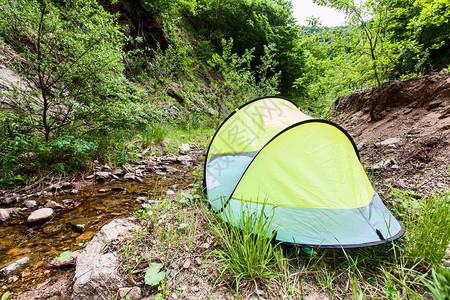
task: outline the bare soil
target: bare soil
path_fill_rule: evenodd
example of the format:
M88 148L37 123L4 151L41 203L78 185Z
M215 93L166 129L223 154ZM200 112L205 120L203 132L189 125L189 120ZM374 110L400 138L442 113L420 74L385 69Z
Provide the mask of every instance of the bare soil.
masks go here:
M338 123L350 133L359 149L361 161L365 166L372 167L376 164L391 159L391 164L374 172L377 187L383 189L388 185L403 190L409 190L425 195L445 189L450 181L450 75L447 71L401 81L390 81L383 84L380 92L378 89L362 90L336 100L333 120ZM389 145L378 144L391 138L398 138L398 141ZM375 116L375 122L371 113Z

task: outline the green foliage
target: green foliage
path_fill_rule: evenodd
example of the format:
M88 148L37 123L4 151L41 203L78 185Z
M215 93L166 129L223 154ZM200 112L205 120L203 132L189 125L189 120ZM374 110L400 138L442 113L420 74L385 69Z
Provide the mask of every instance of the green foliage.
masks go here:
M9 291L7 291L2 295L1 300L5 300L8 299L11 294Z
M50 140L52 134L60 132L66 127L71 126L87 125L103 114L107 114L107 104L116 100L117 95L124 92L123 55L124 36L114 16L105 11L95 0L79 0L67 2L35 1L0 1L0 33L13 49L23 57L24 61L16 61L16 67L28 76L30 87L35 87L39 93L30 92L11 108L40 121L37 127L44 134L46 142Z
M432 271L432 280L425 280L425 284L429 290L434 299L439 300L450 300L450 269L441 267L436 271L434 268Z
M273 74L273 69L278 63L275 59L275 55L277 51L274 44L270 44L264 47L265 54L262 58L260 65L256 66L255 71L251 67L251 63L254 57L253 55L254 49L248 50L241 56L232 52L233 44L233 39L231 38L228 40L222 39L222 55L214 53L208 63L214 70L223 75L225 82L224 86L217 86L216 93L223 94L222 89L226 89L240 91L240 96L235 93L230 93L224 104L230 108L235 108L251 99L265 95L270 95L277 94L278 86L280 82L280 72Z
M145 284L153 286L155 286L159 285L162 280L164 280L165 276L165 272L160 270L163 268L163 264L155 263L151 263L148 268L145 274L144 279Z
M450 25L447 20L449 19L450 4L446 0L440 1L408 0L399 0L394 2L392 13L392 21L389 25L389 29L393 34L392 38L397 41L408 41L412 46L405 51L397 62L395 68L396 72L403 74L413 73L419 74L433 70L439 70L450 65L450 42L445 37L450 34Z
M389 12L392 6L393 0L371 1L356 2L352 0L317 0L316 3L334 8L343 11L346 15L348 23L355 32L345 38L345 48L350 46L355 55L352 57L357 61L353 65L357 68L350 73L357 73L359 77L358 80L364 82L373 79L378 87L380 87L388 68L396 58L401 50L402 46L395 43L390 39L386 31L389 21Z
M63 252L56 258L60 260L65 260L71 257L72 253L73 252L69 250L64 252Z
M299 46L299 39L298 35L299 27L295 24L295 20L292 16L292 6L290 1L274 1L270 0L248 1L244 0L234 1L230 0L220 1L204 0L200 1L195 15L190 15L189 19L192 25L205 40L210 40L217 50L223 45L222 39L228 40L232 39L236 54L241 57L246 57L250 51L255 58L251 65L251 70L256 70L256 66L261 65L266 52L265 45L274 44L273 49L277 50L273 57L277 64L268 69L267 79L281 71L280 89L283 94L288 95L296 94L292 87L293 81L300 76L304 70L304 63L302 55L302 50ZM257 77L257 82L261 79Z

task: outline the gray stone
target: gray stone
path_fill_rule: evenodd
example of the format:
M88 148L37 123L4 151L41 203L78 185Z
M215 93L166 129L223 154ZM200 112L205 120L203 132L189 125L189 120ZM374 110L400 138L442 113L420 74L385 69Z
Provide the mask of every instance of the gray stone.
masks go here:
M0 275L2 276L6 276L16 271L24 265L29 261L29 258L27 257L23 257L15 262L1 269L0 270Z
M166 194L170 196L171 195L175 195L175 192L172 190L168 190L167 189Z
M52 197L53 195L53 193L47 191L43 191L43 192L42 196L45 197Z
M134 180L136 176L135 174L130 172L131 173L127 173L124 175L124 179L129 180Z
M19 197L7 197L9 198L5 198L3 201L4 204L13 204L11 203L17 202L18 198Z
M31 214L27 219L28 222L31 223L42 221L49 219L53 216L54 212L52 208L43 208L37 210L32 213Z
M45 202L44 207L49 208L58 209L56 208L60 208L64 207L60 204L52 200L49 200Z
M401 140L402 139L396 138L388 138L388 139L381 141L383 142L377 143L376 142L375 146L380 147L382 146L397 147Z
M116 169L112 170L111 174L112 173L114 175L119 176L124 175L125 171L124 173L124 170L119 168L120 169Z
M194 161L195 159L192 157L188 155L180 155L182 156L178 156L177 159L176 157L177 161L182 162Z
M181 153L186 153L190 151L190 145L186 143L184 143L180 145L179 148Z
M71 199L65 199L63 200L62 201L63 205L67 205L65 206L72 204L73 202L73 200Z
M207 111L210 115L214 115L215 114L215 110L212 108L208 108Z
M141 183L143 182L141 178L130 172L130 173L125 174L124 177L125 180L132 180L137 181Z
M140 288L136 286L134 287L127 287L121 288L118 290L120 298L123 299L129 295L130 296L129 300L134 300L141 299L141 295L142 293Z
M75 195L79 193L79 190L75 189L71 189L73 190L70 190L70 194Z
M76 264L76 260L79 255L81 252L81 250L77 250L77 251L72 252L72 254L67 258L63 260L58 258L54 258L54 259L50 261L50 265L51 265L54 267L63 267L67 266L74 265Z
M27 208L32 208L37 206L38 205L37 201L33 200L29 200L25 202L24 201L24 206Z
M357 147L358 151L362 151L361 150L365 145L365 141L360 141L362 142L358 143Z
M10 284L16 282L19 278L18 276L13 276L9 277L7 281L9 285Z
M100 172L95 172L95 176L97 180L105 180L109 178L110 177L110 173L109 172L105 172L99 171Z
M106 193L110 191L107 189L99 189L98 192L101 193Z
M8 209L0 209L0 221L4 221L3 222L9 219L10 217L10 213Z
M130 231L137 229L138 225L137 221L133 217L128 219L117 219L112 221L103 227L94 237L78 257L77 262L74 279L73 292L72 299L111 299L113 290L109 287L114 286L119 288L124 287L125 281L119 273L119 260L116 252L103 253L104 246L119 236L119 234L125 234Z
M137 197L136 200L138 202L146 202L147 198L142 196L141 197Z

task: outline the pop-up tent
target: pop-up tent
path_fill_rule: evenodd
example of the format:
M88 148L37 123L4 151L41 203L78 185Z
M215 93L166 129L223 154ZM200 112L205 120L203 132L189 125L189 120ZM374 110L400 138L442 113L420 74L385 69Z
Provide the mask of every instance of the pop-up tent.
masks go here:
M211 208L216 212L222 214L232 214L238 225L243 209L255 212L264 210L263 215L271 218L271 230L276 233L275 240L285 244L317 248L352 248L382 244L396 239L404 234L405 228L386 208L372 187L359 160L359 154L354 142L347 132L338 125L326 120L314 119L304 114L288 99L273 96L255 99L235 110L222 124L216 132L209 146L206 157L203 183Z

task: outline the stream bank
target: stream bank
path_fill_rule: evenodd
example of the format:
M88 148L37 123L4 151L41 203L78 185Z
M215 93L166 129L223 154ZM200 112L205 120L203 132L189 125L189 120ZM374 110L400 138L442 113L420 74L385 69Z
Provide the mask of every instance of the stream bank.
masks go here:
M73 183L50 187L44 191L34 193L29 196L19 195L8 204L4 204L2 210L8 210L9 217L0 224L0 274L0 294L9 291L15 295L24 291L36 289L40 286L72 276L73 268L68 267L56 268L49 263L63 252L83 249L96 232L112 219L129 217L141 207L143 203L173 195L191 187L194 180L193 174L201 169L203 151L197 150L185 155L154 157L115 169L106 165L98 167L94 175L86 178L85 182ZM44 210L52 212L41 220L29 220L31 215Z

